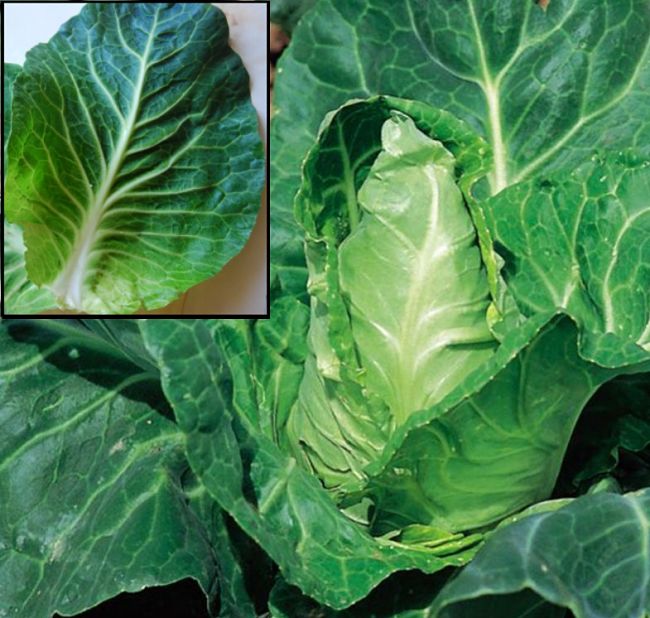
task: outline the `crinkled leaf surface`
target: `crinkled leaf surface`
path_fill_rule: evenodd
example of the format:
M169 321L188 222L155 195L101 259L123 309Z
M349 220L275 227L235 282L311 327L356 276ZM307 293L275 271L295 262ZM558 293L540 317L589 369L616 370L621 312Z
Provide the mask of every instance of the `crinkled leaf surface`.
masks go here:
M170 412L160 390L157 374L132 364L118 350L74 321L35 321L3 320L0 329L2 356L0 371L0 585L0 614L49 618L55 611L70 616L124 591L136 591L146 586L166 584L189 576L198 580L206 593L215 596L216 560L213 550L220 512L211 498L201 491L188 498L183 492L183 479L188 470L183 449L183 436L168 417Z
M35 313L56 307L54 299L48 291L36 287L27 278L24 256L25 249L21 229L16 225L7 223L3 217L4 241L4 260L3 264L4 274L3 300L6 312L15 314L28 313ZM13 96L13 84L21 69L17 64L4 64L3 94L3 141L4 175L7 167L6 151L7 143L11 128L11 112Z
M626 0L594 3L590 0L554 0L546 4L513 0L416 1L358 0L342 3L335 0L324 0L308 12L295 30L289 50L282 57L274 92L275 115L272 130L273 158L273 221L272 258L278 275L289 264L293 269L300 259L300 240L291 215L292 200L299 184L301 162L312 143L324 114L352 98L382 93L420 100L451 112L468 123L490 142L495 154L488 191L495 192L516 181L553 170L567 169L583 161L594 149L639 146L647 153L650 142L650 87L650 17L645 0Z
M650 164L646 161L637 162L631 154L585 164L572 173L519 183L484 203L490 229L505 262L502 273L510 291L523 311L529 314L550 309L563 309L586 327L588 334L582 342L582 355L606 366L629 364L650 359L650 190Z
M238 411L239 390L246 391L241 397L246 398L252 387L250 377L246 382L234 381L223 354L224 345L218 346L206 320L147 320L142 327L150 350L159 360L166 395L172 403L180 427L187 437L187 455L194 471L213 497L276 562L287 581L299 586L305 593L334 608L343 608L364 597L374 587L394 571L412 568L434 573L447 565L462 565L474 554L475 548L470 546L447 555L394 543L380 542L340 512L314 476L298 467L293 459L282 453L251 419ZM250 358L248 350L242 345L239 354ZM219 322L213 322L211 326L219 333Z
M469 566L444 588L432 614L441 618L485 616L484 596L512 594L530 588L552 603L570 608L577 618L640 618L650 613L650 562L648 558L650 550L650 489L623 495L605 493L579 498L569 505L557 511L530 516L495 533Z
M24 228L28 277L36 284L48 286L64 306L93 313L122 313L164 306L189 287L216 273L245 243L258 211L263 175L262 151L256 115L250 102L248 76L238 56L228 47L228 26L222 11L208 4L106 3L87 5L47 43L31 50L15 86L12 136L8 147L9 167L6 185L6 208L8 219Z
M278 440L289 416L290 410L295 403L304 368L304 363L307 356L307 331L309 323L309 311L305 304L294 297L288 296L277 299L271 306L271 317L267 320L258 320L255 324L251 346L255 361L257 396L257 402L260 408L260 424L267 427L268 434Z

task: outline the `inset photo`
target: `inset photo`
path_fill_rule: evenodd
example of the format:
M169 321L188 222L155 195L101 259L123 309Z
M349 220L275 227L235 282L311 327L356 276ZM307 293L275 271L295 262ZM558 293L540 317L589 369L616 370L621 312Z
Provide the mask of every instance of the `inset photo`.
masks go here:
M67 2L63 3L5 3L3 30L3 225L2 316L110 315L161 314L168 316L267 317L269 281L266 148L268 124L268 6L262 2L199 3Z

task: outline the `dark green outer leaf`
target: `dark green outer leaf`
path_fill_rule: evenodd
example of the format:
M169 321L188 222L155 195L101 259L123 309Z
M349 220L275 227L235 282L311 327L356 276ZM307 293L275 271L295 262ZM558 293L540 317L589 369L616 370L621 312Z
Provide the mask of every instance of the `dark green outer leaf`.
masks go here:
M530 588L552 603L569 608L579 618L640 618L650 611L650 490L623 495L605 493L579 498L569 505L555 512L530 516L495 533L469 566L444 588L432 614L441 618L482 618L485 614L481 596L504 595Z
M537 3L514 0L466 0L450 3L443 0L392 2L388 0L354 0L345 3L323 0L298 24L289 50L282 57L274 94L275 116L272 124L273 170L272 197L273 221L272 260L281 279L284 267L300 265L300 241L291 213L293 198L299 183L300 165L326 112L352 98L381 93L417 99L455 114L488 139L495 153L490 192L498 191L511 183L554 170L572 168L597 148L619 149L637 145L647 152L650 141L650 67L649 56L650 17L645 0L610 0L594 4L591 0L553 0L544 11Z
M253 343L251 347L254 358L257 392L257 404L260 409L260 424L264 426L268 425L268 434L278 444L291 409L296 400L307 354L307 331L309 323L309 309L295 297L286 296L272 303L270 320L257 320L254 327Z
M189 287L217 273L243 246L255 221L263 180L263 155L256 114L249 100L249 78L238 56L228 46L228 25L222 12L209 4L104 3L87 5L47 43L31 50L16 84L6 200L7 218L25 229L28 277L36 284L50 286L61 305L92 313L125 313L164 306Z
M189 498L183 493L181 479L187 469L181 432L163 415L168 413L155 373L142 370L73 321L29 321L3 320L0 329L2 356L0 367L0 585L0 615L48 618L55 612L70 616L120 593L173 582L190 576L198 580L206 593L214 596L216 570L211 538L217 520L211 517L199 522L197 512L210 512L206 494Z

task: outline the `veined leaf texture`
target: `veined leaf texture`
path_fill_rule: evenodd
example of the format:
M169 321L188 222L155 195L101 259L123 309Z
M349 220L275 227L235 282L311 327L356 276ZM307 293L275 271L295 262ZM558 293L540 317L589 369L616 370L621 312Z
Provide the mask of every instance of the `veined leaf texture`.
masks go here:
M244 245L256 218L264 175L263 156L256 114L250 102L248 73L228 44L228 25L222 11L208 4L109 3L87 5L47 43L31 50L14 85L12 128L7 149L9 166L5 184L7 220L24 228L27 274L34 284L50 289L64 307L92 313L124 313L164 306L193 285L217 273Z

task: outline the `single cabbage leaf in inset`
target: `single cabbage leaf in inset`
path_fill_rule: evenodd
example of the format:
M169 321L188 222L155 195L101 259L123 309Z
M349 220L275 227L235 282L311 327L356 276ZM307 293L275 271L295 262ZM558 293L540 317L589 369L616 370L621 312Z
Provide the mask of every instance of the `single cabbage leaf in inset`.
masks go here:
M249 100L249 78L238 56L228 46L228 25L222 12L209 4L105 3L87 5L47 43L31 50L15 85L6 188L6 212L9 222L20 225L24 232L27 274L33 283L50 289L63 307L94 313L124 313L164 306L193 285L215 274L243 247L256 218L263 179L263 158L256 114Z

